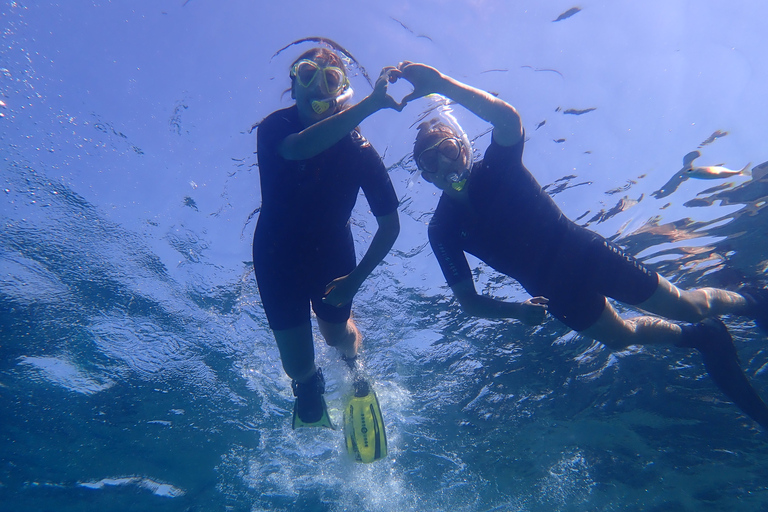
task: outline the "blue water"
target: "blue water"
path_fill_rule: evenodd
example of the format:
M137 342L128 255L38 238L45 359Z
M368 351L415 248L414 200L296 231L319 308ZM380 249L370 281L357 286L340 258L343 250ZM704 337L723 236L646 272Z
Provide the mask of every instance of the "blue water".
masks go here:
M316 18L285 19L283 14L235 3L227 9L194 0L186 2L29 6L4 1L0 77L1 208L0 271L0 511L180 510L285 511L751 511L768 509L768 436L721 395L706 375L697 354L677 349L632 347L613 353L550 320L538 328L465 316L452 297L425 242L425 226L436 197L427 184L410 180L409 125L420 115L416 106L404 122L391 112L362 127L383 154L401 199L402 237L356 297L353 314L365 337L364 360L379 395L389 438L389 457L371 465L354 464L346 455L341 431L290 430L292 395L262 309L251 266L250 243L258 200L258 172L250 125L280 105L282 68L269 61L275 50L316 29ZM501 94L519 99L529 137L526 162L569 216L623 245L679 285L732 287L765 279L768 242L766 152L753 141L746 110L759 110L726 97L706 112L743 112L743 119L707 120L698 107L655 96L664 120L603 113L623 99L607 87L596 92L562 67L570 82L519 65L548 68L562 48L554 44L513 62L518 74L466 72L473 80L513 84ZM427 29L398 2L389 7L336 14L367 21L392 42L382 55L340 28L328 27L328 37L350 41L359 60L382 65L407 54L440 61L447 46L433 30L433 46L423 38L400 41L403 20L416 31ZM706 160L738 168L751 159L753 176L709 182L687 180L664 198L651 196L678 170L682 156L699 145ZM766 336L745 318L726 317L745 370L763 396L768 396ZM317 358L327 377L330 414L337 425L350 383L345 367L316 334ZM583 30L577 23L607 24L588 9L554 25L550 22L570 4L526 20L532 31ZM515 283L478 263L478 289L497 297L523 298ZM361 252L377 225L361 200L354 215L354 233ZM754 47L745 45L734 64L724 53L709 52L734 84L742 57L749 63ZM683 49L684 67L695 67L697 51L675 44L643 55L675 60ZM570 97L581 109L599 103L599 110L574 117L553 112ZM650 155L648 143L625 134L624 117L642 135L660 141ZM747 98L762 74L756 65L739 89ZM482 57L489 68L514 67L499 54ZM708 136L725 125L730 133L705 144ZM469 10L470 19L492 23L482 11ZM440 14L458 25L455 8Z

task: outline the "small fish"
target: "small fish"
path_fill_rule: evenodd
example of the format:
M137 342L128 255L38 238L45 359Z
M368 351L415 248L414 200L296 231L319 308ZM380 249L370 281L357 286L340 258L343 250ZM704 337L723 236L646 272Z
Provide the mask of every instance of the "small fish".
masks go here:
M195 201L191 197L187 196L185 196L184 201L184 206L189 207L195 210L195 211L199 211Z
M710 144L719 138L728 135L728 131L717 130L697 147L701 148L706 145Z
M546 120L541 121L536 127L536 131L537 130L543 126L544 124L545 126Z
M701 179L722 179L737 176L751 176L750 168L751 162L738 171L725 168L721 165L713 166L693 166L693 162L702 155L697 149L684 156L682 169L674 174L672 178L660 189L650 194L657 199L665 197L671 194L685 181L690 178Z
M692 151L685 156L683 160L683 167L682 172L686 178L707 179L721 179L740 175L743 176L750 176L749 166L751 166L751 162L739 170L728 169L721 164L714 166L693 166L693 161L701 155L699 151Z
M572 16L581 11L581 8L577 7L572 7L558 16L553 22L557 22L568 18Z
M699 179L722 179L737 176L751 176L749 169L751 162L739 170L735 170L729 169L721 165L701 167L692 167L685 170L685 172L689 177Z
M555 69L549 68L534 68L533 66L527 65L522 65L521 68L525 68L533 70L535 72L550 72L555 73L559 75L564 78L564 75L559 71Z
M574 115L580 115L596 110L596 107L589 107L591 108L581 109L574 109L570 108L563 111L563 114Z
M390 16L390 18L396 22L401 25L402 29L403 28L418 38L424 38L430 40L428 41L433 41L430 37L425 35L417 34L410 28L404 24L404 23L399 20L395 18Z

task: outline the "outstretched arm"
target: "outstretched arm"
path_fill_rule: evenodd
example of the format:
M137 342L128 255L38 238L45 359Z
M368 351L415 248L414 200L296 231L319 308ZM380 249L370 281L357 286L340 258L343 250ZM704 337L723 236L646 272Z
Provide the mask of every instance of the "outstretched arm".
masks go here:
M393 67L387 67L382 70L381 74L374 85L374 91L358 103L312 125L297 133L290 135L283 140L279 148L280 155L287 160L302 160L314 157L334 145L355 128L367 117L384 108L391 108L399 111L403 108L387 92L389 75Z
M333 280L326 288L326 295L322 298L323 302L339 307L350 302L364 281L389 252L398 236L400 228L398 213L396 209L392 214L376 217L378 228L365 254L356 267L351 273Z
M543 297L534 297L521 303L500 301L477 293L472 280L464 280L454 284L451 288L463 309L468 314L484 318L515 318L528 325L538 325L543 322L547 311L547 299Z
M436 69L425 64L413 63L407 61L402 63L391 74L394 79L403 78L413 84L414 90L403 98L402 105L412 100L434 93L441 94L460 104L481 118L489 122L494 126L493 137L498 144L504 146L510 146L519 142L522 137L522 124L519 114L513 106L483 90L470 86L441 73Z

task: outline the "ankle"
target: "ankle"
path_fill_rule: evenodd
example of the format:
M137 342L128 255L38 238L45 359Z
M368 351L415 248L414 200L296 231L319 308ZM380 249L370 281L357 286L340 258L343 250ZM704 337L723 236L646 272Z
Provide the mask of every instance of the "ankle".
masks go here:
M313 395L311 394L322 395L325 391L325 380L321 368L318 367L315 372L306 381L302 382L295 380L292 381L292 388L294 396L307 395Z

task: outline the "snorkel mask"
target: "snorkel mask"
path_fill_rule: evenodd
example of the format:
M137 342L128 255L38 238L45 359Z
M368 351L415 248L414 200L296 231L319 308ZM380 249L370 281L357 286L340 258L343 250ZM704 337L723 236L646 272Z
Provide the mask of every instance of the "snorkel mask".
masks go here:
M428 151L438 152L450 159L457 160L464 154L466 161L462 171L449 173L445 178L457 192L463 191L473 165L473 153L471 144L466 133L459 124L454 115L448 99L438 94L431 94L426 97L431 100L431 105L424 113L422 118L433 116L428 122L427 131L439 125L447 126L453 132L454 136L446 136L433 145L423 150L417 157L417 164L422 170L426 167L422 163L422 159Z
M294 82L307 89L318 80L322 81L325 86L325 90L329 93L328 97L316 99L311 102L311 107L315 113L322 114L332 107L348 100L352 95L352 89L345 71L337 66L329 66L323 67L315 61L308 59L301 59L291 67L290 75Z

